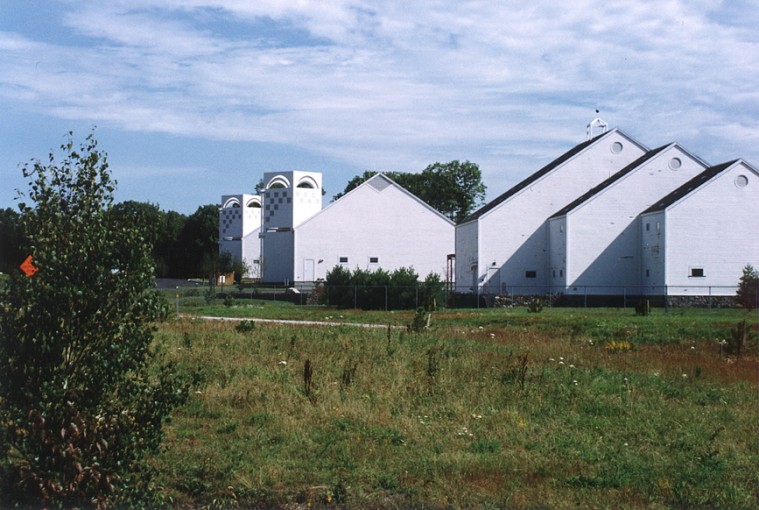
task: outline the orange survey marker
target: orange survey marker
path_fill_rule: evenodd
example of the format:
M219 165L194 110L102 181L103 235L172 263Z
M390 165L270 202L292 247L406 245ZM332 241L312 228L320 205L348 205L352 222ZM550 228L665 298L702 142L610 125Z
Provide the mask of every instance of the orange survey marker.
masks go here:
M40 269L33 265L32 258L30 254L20 266L21 269L27 277L31 277Z

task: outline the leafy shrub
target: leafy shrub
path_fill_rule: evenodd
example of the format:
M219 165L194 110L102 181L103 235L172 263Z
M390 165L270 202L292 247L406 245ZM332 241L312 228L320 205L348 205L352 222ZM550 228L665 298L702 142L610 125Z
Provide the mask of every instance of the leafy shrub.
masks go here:
M254 321L247 320L243 320L236 324L235 329L238 333L247 333L255 330L256 325Z
M28 197L34 204L19 203L28 253L33 253L38 272L28 279L16 272L0 294L0 478L0 506L43 507L105 507L141 501L153 507L148 455L158 450L162 437L162 426L172 410L186 399L190 382L170 364L163 364L151 347L155 322L161 314L158 294L147 290L153 285L151 248L139 226L111 213L113 187L105 155L99 152L92 134L77 151L71 139L61 147L65 158L59 165L51 153L48 166L36 161L23 168L24 177L30 179Z
M529 301L527 309L528 313L539 313L543 311L543 303L540 298L534 297Z
M739 304L749 312L756 308L759 301L758 295L759 293L759 271L756 270L749 264L744 267L743 272L740 278L738 288L736 295Z

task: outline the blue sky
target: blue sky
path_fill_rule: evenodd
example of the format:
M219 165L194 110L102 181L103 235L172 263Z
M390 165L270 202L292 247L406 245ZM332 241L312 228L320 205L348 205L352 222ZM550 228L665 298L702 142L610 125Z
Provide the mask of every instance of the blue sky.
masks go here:
M95 127L100 147L107 152L114 177L118 180L117 200L140 200L188 214L201 205L219 202L222 194L251 192L264 172L296 170L323 171L327 199L343 189L350 178L367 170L417 172L435 161L468 160L479 164L491 199L586 138L586 125L597 115L651 148L674 141L712 165L740 157L759 166L759 10L750 1L656 1L578 0L565 7L555 1L362 1L193 0L23 1L0 0L0 207L15 207L16 189L26 189L19 165L59 147L71 130L80 141Z

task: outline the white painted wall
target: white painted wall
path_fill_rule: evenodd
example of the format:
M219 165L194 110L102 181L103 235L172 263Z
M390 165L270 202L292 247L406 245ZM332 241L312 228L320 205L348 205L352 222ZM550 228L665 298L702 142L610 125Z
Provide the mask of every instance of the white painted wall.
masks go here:
M587 292L593 294L612 294L616 295L637 293L642 282L640 278L641 260L638 215L666 195L703 171L707 166L676 144L671 144L627 173L612 184L595 194L566 214L571 220L566 231L568 262L566 270L566 292Z
M479 243L478 236L478 228L479 224L476 220L455 227L455 286L456 292L466 293L467 292L474 292L479 284L475 279L479 272L477 271Z
M568 219L566 215L561 217L553 218L548 221L549 236L550 240L549 261L549 282L551 289L551 293L563 292L567 285L566 270L568 264L567 243Z
M666 283L670 294L733 295L745 264L759 267L759 236L756 231L759 218L759 174L756 169L741 160L666 210ZM690 274L693 268L703 268L704 277L694 277ZM746 180L746 186L737 186L736 179L742 175Z
M264 173L265 190L263 194L263 216L261 234L263 254L261 265L262 271L262 281L269 283L291 282L297 279L294 263L295 236L294 229L300 224L319 213L322 201L322 175L317 172L290 171L290 172Z
M295 234L295 260L294 269L296 281L306 281L313 260L313 279L323 279L334 266L340 263L340 257L347 257L348 262L341 264L350 270L357 268L374 270L380 267L390 272L401 267L413 267L422 280L432 271L444 278L447 255L453 253L455 244L455 230L452 222L385 177L380 175L364 183L298 227ZM378 258L376 263L370 262L372 257Z
M261 226L261 198L256 195L246 194L222 195L222 206L219 210L219 253L230 252L234 258L244 261L250 268L254 267L255 260L260 258L260 243L257 236Z
M664 211L642 214L639 219L639 225L641 236L641 282L643 286L643 293L655 295L665 295L666 275L666 215Z
M544 292L549 284L548 228L546 224L547 218L590 189L639 157L645 152L645 148L617 129L610 131L580 152L558 166L549 173L483 215L478 219L478 231L479 243L477 255L479 278L497 277L489 268L498 267L497 275L501 289L519 293ZM469 269L472 264L461 264L457 252L457 281L462 282L472 281L473 277ZM535 271L535 278L528 278L526 271ZM621 150L617 151L614 144L621 144Z

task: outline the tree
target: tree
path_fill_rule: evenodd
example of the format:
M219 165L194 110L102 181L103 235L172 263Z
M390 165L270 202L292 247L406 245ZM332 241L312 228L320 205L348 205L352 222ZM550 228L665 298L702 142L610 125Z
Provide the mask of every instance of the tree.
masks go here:
M418 174L401 172L385 172L384 174L401 186L455 222L460 222L470 214L475 208L484 203L486 187L481 180L481 173L477 165L468 161L460 162L455 160L445 164L437 163L431 164ZM366 170L363 175L353 177L346 186L343 192L336 195L332 199L337 200L378 173Z
M77 149L70 133L68 142L62 146L63 160L58 164L52 151L46 164L34 160L23 167L23 176L29 180L29 194L20 193L21 221L26 240L24 250L32 256L38 271L30 278L15 270L0 297L0 506L47 507L101 507L131 503L152 493L147 455L157 450L162 438L162 426L171 411L186 398L188 387L172 365L163 363L150 346L161 306L157 294L146 290L154 284L149 242L131 220L110 213L114 188L105 154L99 151L93 133Z
M185 220L178 242L182 256L179 260L178 273L185 277L209 276L214 272L219 254L218 253L219 206L215 204L208 204L200 207Z
M755 270L749 263L744 268L740 278L738 288L736 293L738 302L742 307L746 308L749 312L756 308L759 300L758 296L759 292L759 271Z
M19 214L12 209L8 208L4 209L0 209L0 272L8 273L17 268L24 258L21 251L22 237Z

